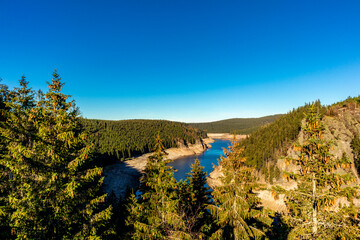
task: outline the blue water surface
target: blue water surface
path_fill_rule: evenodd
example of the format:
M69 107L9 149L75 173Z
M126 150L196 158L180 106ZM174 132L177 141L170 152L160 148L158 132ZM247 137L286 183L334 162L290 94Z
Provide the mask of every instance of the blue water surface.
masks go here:
M213 165L218 165L218 160L222 154L224 156L223 148L228 148L232 141L226 140L215 140L215 142L211 144L213 148L207 149L203 154L193 156L185 157L177 159L167 164L177 170L174 175L175 179L178 181L186 178L186 174L191 171L191 166L195 161L197 157L200 161L201 165L204 166L204 171L207 172L207 177L213 170Z

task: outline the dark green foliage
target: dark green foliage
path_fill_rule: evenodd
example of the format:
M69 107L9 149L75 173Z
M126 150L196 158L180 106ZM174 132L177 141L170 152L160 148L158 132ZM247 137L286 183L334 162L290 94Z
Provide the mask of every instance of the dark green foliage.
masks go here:
M13 222L10 222L11 217L14 213L14 210L9 203L9 197L19 185L19 181L16 177L16 172L13 171L11 165L17 163L12 163L13 159L9 158L9 149L13 150L17 148L20 152L13 152L14 155L21 155L24 149L18 148L18 145L23 145L26 149L29 145L30 140L33 135L34 126L28 119L30 112L35 105L33 89L29 88L25 76L23 76L19 81L20 87L16 87L13 91L9 91L6 86L2 88L2 114L3 120L0 127L1 139L2 147L0 161L1 176L2 210L5 211L1 215L7 218L7 224L11 227Z
M355 135L351 142L351 146L353 150L354 157L354 161L356 169L357 169L358 173L360 173L360 139L358 135Z
M187 227L187 231L190 232L193 238L197 238L204 237L204 233L208 232L211 226L211 217L207 209L208 206L211 202L211 195L208 187L205 187L206 183L206 172L203 171L204 166L203 168L200 164L200 160L196 159L194 164L192 164L191 172L187 174L186 181L179 183L179 191L178 195L181 200L180 203L180 210L185 213L185 218Z
M63 84L55 70L51 84L48 82L49 90L45 95L39 93L38 101L34 101L34 92L28 87L24 77L20 80L20 88L15 88L6 104L9 109L6 113L6 121L0 127L0 132L5 142L6 148L0 159L1 170L9 170L10 188L6 197L6 207L11 210L6 212L9 217L13 235L20 239L54 239L95 238L109 235L112 231L107 225L112 209L104 204L105 196L99 193L103 180L101 175L102 169L92 165L92 145L85 145L85 136L81 129L77 111L73 101L68 101L68 96L61 93Z
M126 220L129 214L127 207L130 203L131 199L130 197L132 192L131 193L129 189L124 196L124 197L117 198L114 192L108 195L107 199L106 200L107 204L112 206L112 213L113 213L110 220L111 225L115 231L116 235L107 236L107 239L119 239L121 240L126 239L130 239L129 232L133 232L131 228L131 227L126 226Z
M192 169L187 178L186 182L176 182L173 176L174 170L165 164L169 161L164 159L162 140L158 134L156 141L154 154L149 157L144 173L141 179L139 201L133 193L129 199L128 208L129 216L127 220L127 225L131 229L130 236L134 239L204 239L209 231L212 223L210 214L206 208L210 203L210 196L209 189L205 187L206 181L206 174L197 159L192 166Z
M246 159L241 156L242 149L231 147L230 150L225 152L227 157L221 157L219 165L222 169L223 177L221 178L222 182L222 185L215 188L213 194L215 204L209 206L212 214L216 217L216 221L220 228L211 236L211 239L258 239L265 238L266 234L266 230L270 228L271 220L260 206L260 200L256 195L255 190L258 190L261 186L256 182L256 178L254 176L255 168L246 166L245 163Z
M288 239L288 235L291 229L290 228L284 221L282 216L278 213L275 213L273 217L271 216L270 216L273 220L270 231L267 232L267 237L272 240L286 240Z
M154 149L154 139L159 132L163 141L164 148L176 147L180 144L193 144L197 141L201 141L201 138L206 137L206 133L200 130L195 129L187 124L162 120L128 120L118 121L96 120L83 119L84 130L89 133L89 137L88 141L95 144L95 149L98 159L105 161L123 160L127 158L150 152Z
M140 182L140 189L142 192L139 202L132 193L128 209L130 214L127 221L127 224L134 229L132 236L133 239L190 239L190 235L186 231L186 225L183 219L183 214L179 212L179 198L178 198L175 190L178 186L174 177L173 176L173 169L166 165L168 161L163 159L163 155L162 151L164 147L161 142L160 136L158 134L156 141L156 151L148 160L143 176Z
M200 165L200 162L197 158L194 163L191 167L191 172L187 174L187 178L189 189L190 197L191 201L189 207L189 213L193 215L197 215L195 222L198 222L198 226L195 226L195 229L199 230L202 225L201 223L205 218L207 205L210 203L210 195L209 188L205 187L206 183L206 173L203 171L204 167Z
M293 110L287 114L282 116L277 120L251 134L249 137L242 141L236 146L239 148L244 148L243 155L247 157L246 164L255 167L265 172L268 166L267 163L271 162L286 154L286 151L297 138L301 128L301 122L304 117L305 111L308 105ZM321 111L325 111L325 108L321 107L319 101L315 104Z
M0 164L0 239L9 239L11 234L10 222L9 215L9 210L6 203L7 201L7 197L10 191L10 171L7 167ZM8 88L5 84L0 84L0 128L4 127L9 113L10 108L6 106L6 102L9 102L10 96L10 92ZM5 139L0 133L0 160L6 152Z
M226 157L221 158L220 164L223 173L222 186L217 187L213 193L214 203L210 201L209 189L205 187L206 175L197 159L185 182L176 182L173 176L174 170L167 166L163 150L177 145L195 143L207 134L183 123L155 120L106 121L81 119L73 101L61 92L63 84L55 70L47 94L39 92L37 100L24 75L19 82L20 86L10 91L6 85L0 84L0 239L204 239L255 239L259 238L282 239L295 237L308 238L359 238L359 221L357 217L359 210L352 204L344 207L334 203L337 197L345 197L351 203L356 194L356 189L351 186L352 176L346 172L352 165L345 153L341 159L333 159L329 151L330 143L321 139L324 127L317 113L326 111L318 102L306 118L307 123L304 132L307 139L303 145L297 145L300 159L293 159L300 167L299 173L285 173L286 177L298 180L298 188L288 191L274 186L274 192L285 193L289 215L275 216L272 226L267 212L261 207L256 191L260 186L254 177L255 167L263 170L270 182L280 177L280 171L272 162L284 153L297 137L306 107L301 107L283 116L269 116L277 119L274 123L260 122L266 125L225 153ZM122 159L151 151L156 151L149 159L141 181L139 200L133 193L126 199L117 199L113 193L106 199L101 190L103 179L100 159ZM360 97L348 99L327 108L327 114L336 115L345 108L356 109ZM234 129L237 121L222 122L223 130L228 126L228 131L250 131L258 126L258 122L244 121ZM357 168L360 169L360 138L356 135L351 143ZM342 166L342 175L333 171ZM96 155L100 160L94 158L93 143L96 147ZM85 129L90 135L86 140ZM290 232L288 225L294 227Z
M333 143L323 139L325 126L321 118L313 104L306 116L306 122L303 127L305 140L302 144L296 144L294 148L298 153L297 159L286 159L286 162L291 162L297 165L299 170L295 172L284 172L284 177L289 180L291 179L297 181L297 188L289 190L285 190L278 186L272 189L277 193L285 193L286 198L285 201L289 213L285 218L293 228L289 234L289 239L338 239L342 238L351 239L358 239L360 236L359 221L357 217L359 210L354 207L353 200L357 193L357 188L352 186L352 183L357 181L351 173L350 168L346 154L340 159L335 159L329 151ZM341 196L348 200L347 204L342 205L337 202ZM336 170L343 167L340 172Z
M0 120L3 121L3 115L2 111L9 108L6 107L6 102L7 102L10 96L10 92L7 85L1 83L2 79L0 77L0 112L1 116Z
M218 121L203 123L188 123L192 126L206 131L209 133L233 133L235 130L239 134L251 134L262 126L266 125L280 118L283 114L278 114L276 115L267 116L259 118L237 118L229 119Z

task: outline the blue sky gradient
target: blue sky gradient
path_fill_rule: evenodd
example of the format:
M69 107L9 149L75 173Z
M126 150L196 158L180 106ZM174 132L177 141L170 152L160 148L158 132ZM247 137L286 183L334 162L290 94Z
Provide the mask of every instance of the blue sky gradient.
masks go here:
M158 1L154 0L108 1L81 0L73 1L38 1L0 0L0 76L6 84L13 87L24 72L34 89L46 89L46 81L51 80L51 73L56 67L65 83L64 91L75 99L84 117L115 120L141 118L183 121L209 121L237 117L255 117L286 112L305 103L319 99L326 105L360 94L360 1L265 1L210 1Z

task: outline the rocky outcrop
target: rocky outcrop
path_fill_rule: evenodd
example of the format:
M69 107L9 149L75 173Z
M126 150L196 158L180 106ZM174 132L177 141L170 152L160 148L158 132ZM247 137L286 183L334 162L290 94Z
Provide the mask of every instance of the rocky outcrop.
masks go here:
M355 135L360 135L360 109L347 110L343 111L334 116L325 116L323 119L326 126L326 130L324 135L324 139L333 142L333 148L330 152L336 158L341 158L344 152L350 160L354 163L354 158L350 144ZM278 212L286 212L286 207L284 201L284 196L281 195L276 199L272 196L270 190L272 186L277 185L289 190L297 187L297 183L293 181L288 182L283 179L278 180L272 184L274 185L266 184L267 190L262 190L257 192L263 206ZM221 166L215 168L213 172L209 176L207 180L208 185L213 188L222 184L220 179L222 175ZM282 171L292 172L298 170L298 167L292 164L285 164L285 160L283 158L277 160L276 165ZM298 156L291 146L287 152L287 158L295 158ZM357 184L360 184L360 179L354 164L352 164L351 173L358 179ZM304 136L301 130L297 141L301 144L304 142ZM354 201L355 204L360 206L360 202ZM345 171L344 169L340 169L337 171ZM342 200L342 204L346 203Z
M216 166L212 172L211 172L207 178L207 183L209 187L213 189L218 186L221 186L222 182L221 181L222 176L223 178L222 170L222 166Z
M148 157L152 155L152 153L148 153L127 161L114 164L104 167L104 173L105 177L104 182L104 191L108 193L114 192L118 196L124 196L127 188L136 190L138 188L139 182L142 172L145 168L147 161ZM207 149L211 147L211 143L215 141L211 138L204 138L206 139L198 140L195 144L191 144L187 146L185 144L181 144L179 148L170 148L165 150L166 155L166 159L174 160L178 158L188 156L201 154Z

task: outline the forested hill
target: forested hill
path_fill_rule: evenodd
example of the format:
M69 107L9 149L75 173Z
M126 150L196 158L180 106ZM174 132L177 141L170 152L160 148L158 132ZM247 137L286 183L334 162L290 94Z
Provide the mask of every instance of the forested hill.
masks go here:
M235 130L239 134L249 134L255 131L261 127L278 119L283 115L281 113L276 115L267 116L259 118L235 118L218 121L202 123L188 123L192 126L206 131L210 133L233 133Z
M253 133L243 141L239 142L237 146L239 148L243 148L243 154L246 158L247 165L253 166L265 173L265 178L271 182L272 182L272 178L277 178L279 173L275 166L276 160L286 155L289 148L291 146L297 141L301 127L301 123L310 104L306 104L306 105L293 110L277 119L277 120L259 129ZM353 111L360 103L360 97L353 97L341 102L336 103L329 106L322 106L319 101L315 102L315 106L321 115L335 118L339 118L339 122L343 122L344 126L353 125L357 125L351 122L355 120L351 118L343 120L337 116L339 115ZM355 136L356 130L353 130ZM348 133L349 137L352 134Z
M176 147L180 143L185 145L194 143L201 138L206 137L206 133L193 127L183 123L163 120L125 120L119 121L101 120L83 119L83 125L88 135L88 141L89 141L94 143L97 157L104 161L122 160L141 154L151 152L154 146L156 136L159 132L165 148Z
M305 105L296 109L294 109L273 122L265 126L260 128L243 141L238 144L238 147L244 148L243 154L245 155L247 159L246 163L264 171L268 169L266 163L275 160L286 152L288 148L297 138L301 128L301 122L304 117L309 105ZM316 102L316 104L322 110L320 102Z

